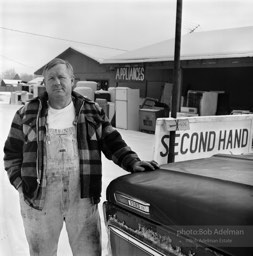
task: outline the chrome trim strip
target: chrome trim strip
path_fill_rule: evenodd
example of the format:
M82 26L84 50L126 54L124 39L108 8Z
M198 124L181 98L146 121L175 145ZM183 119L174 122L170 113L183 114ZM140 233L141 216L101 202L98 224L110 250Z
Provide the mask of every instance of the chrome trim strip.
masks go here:
M145 214L149 214L150 212L150 204L135 198L129 196L119 192L115 192L114 195L114 197L115 201L130 208L143 213ZM122 202L117 199L117 195L126 199L128 203L129 204L126 204ZM133 204L135 203L138 204L144 208L145 209L141 209L136 206L136 208Z
M124 232L114 227L110 226L109 225L109 230L112 231L117 234L122 238L127 241L135 245L142 250L152 256L166 256L166 255L159 252L153 249L147 245L138 240L133 238L133 236L131 236Z

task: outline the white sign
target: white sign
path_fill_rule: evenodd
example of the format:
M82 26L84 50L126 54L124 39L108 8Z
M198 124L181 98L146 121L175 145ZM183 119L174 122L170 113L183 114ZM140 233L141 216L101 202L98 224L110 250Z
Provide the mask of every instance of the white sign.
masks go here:
M140 66L127 66L123 67L118 67L116 70L116 74L115 79L118 80L135 81L144 81L145 76L144 75L144 67Z
M168 163L169 143L170 133L171 129L176 131L175 146L175 162L208 157L218 153L235 154L253 153L252 147L253 133L253 115L233 115L229 116L219 116L181 117L176 119L170 118L161 118L157 119L156 126L155 139L154 160L160 164L164 164ZM176 125L170 125L174 123Z

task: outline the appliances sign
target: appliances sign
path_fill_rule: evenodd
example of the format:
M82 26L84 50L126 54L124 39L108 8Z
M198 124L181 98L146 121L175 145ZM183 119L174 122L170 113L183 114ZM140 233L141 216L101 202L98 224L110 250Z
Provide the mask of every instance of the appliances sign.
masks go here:
M143 66L126 66L124 67L119 67L116 69L116 73L115 78L117 80L134 81L144 81L145 75L144 76L144 71L145 71Z
M161 164L166 164L168 159L169 147L170 130L176 130L175 147L175 162L210 157L215 154L221 153L232 154L240 154L253 153L252 144L253 136L252 132L253 126L253 115L232 115L230 116L226 116L190 117L186 118L182 117L177 119L169 118L159 118L156 123L155 145L154 156L154 160Z

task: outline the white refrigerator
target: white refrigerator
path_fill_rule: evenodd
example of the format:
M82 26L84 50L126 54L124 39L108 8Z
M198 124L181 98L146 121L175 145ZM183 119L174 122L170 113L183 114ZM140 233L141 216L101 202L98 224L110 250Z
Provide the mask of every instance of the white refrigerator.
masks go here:
M117 87L116 90L116 128L120 128L130 130L134 130L138 131L139 129L139 110L140 94L139 89L133 89L126 87Z

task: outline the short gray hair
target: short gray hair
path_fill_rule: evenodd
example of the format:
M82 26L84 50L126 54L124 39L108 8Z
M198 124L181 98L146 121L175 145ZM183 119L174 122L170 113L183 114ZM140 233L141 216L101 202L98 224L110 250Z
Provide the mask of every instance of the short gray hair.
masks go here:
M55 66L59 64L64 64L66 67L71 77L74 78L74 73L72 65L67 61L60 58L56 58L50 61L50 62L46 64L43 70L43 76L45 77L46 72Z

